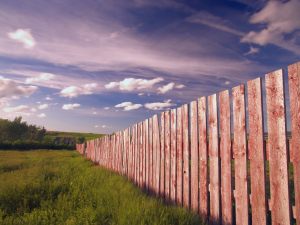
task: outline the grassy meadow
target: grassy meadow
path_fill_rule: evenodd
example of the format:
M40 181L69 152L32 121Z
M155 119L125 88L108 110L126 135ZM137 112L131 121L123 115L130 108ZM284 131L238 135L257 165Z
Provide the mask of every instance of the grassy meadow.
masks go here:
M131 183L127 181L125 177L120 176L94 165L80 156L77 152L71 151L61 151L39 150L37 151L0 151L0 224L10 224L14 225L23 224L49 224L53 225L72 224L106 224L202 224L199 217L179 207L165 205L159 200L146 195Z
M103 134L87 133L70 132L52 131L47 131L45 137L45 138L54 139L58 137L66 137L78 139L79 138L85 138L85 140L90 140L98 138L102 136L103 136Z

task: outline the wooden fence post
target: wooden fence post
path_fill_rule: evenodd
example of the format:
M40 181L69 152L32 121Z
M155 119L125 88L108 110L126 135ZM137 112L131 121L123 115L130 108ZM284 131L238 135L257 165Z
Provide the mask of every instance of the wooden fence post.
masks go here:
M270 165L270 187L271 195L270 206L272 217L272 224L290 224L291 217L290 216L289 194L288 181L288 170L287 166L288 160L287 161L286 136L285 109L284 90L282 70L279 70L266 75L266 95L267 111L268 133L268 143L270 151L269 159Z

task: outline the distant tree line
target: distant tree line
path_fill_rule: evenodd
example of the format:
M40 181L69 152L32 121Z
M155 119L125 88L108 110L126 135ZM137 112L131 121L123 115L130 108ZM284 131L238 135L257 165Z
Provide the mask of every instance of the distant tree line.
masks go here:
M39 127L35 125L31 125L24 121L22 121L22 117L16 117L14 120L0 119L0 149L74 149L76 141L71 144L67 144L58 142L54 142L53 140L46 137L46 129L43 127Z

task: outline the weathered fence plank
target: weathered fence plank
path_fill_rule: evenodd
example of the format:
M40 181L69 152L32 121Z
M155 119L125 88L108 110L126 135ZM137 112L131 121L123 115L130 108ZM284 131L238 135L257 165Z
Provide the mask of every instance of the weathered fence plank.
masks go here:
M164 130L165 124L165 116L164 112L162 112L160 118L160 143L161 141L160 148L161 157L160 178L160 196L164 197L165 185L165 128Z
M217 104L217 98L216 94L215 94L208 97L208 102L209 124L209 168L210 174L209 178L210 204L210 224L220 224L220 186L219 163L219 154L218 131L218 127Z
M176 202L176 121L176 109L172 109L171 112L171 143L170 154L171 170L170 189L170 198L172 202Z
M229 93L227 90L219 93L219 99L220 121L220 147L221 169L221 203L222 219L221 217L222 224L230 225L233 223L232 214L232 197L231 174L231 134L230 111L230 100Z
M147 191L149 188L149 121L147 118L145 121L145 187Z
M270 150L269 154L270 170L270 192L271 190L270 208L272 216L272 224L290 224L289 190L288 185L287 151L285 113L284 88L283 82L282 69L277 71L273 72L266 75L266 95L267 111L268 133L268 146Z
M171 131L170 124L170 111L166 111L165 114L165 196L166 200L169 200L170 196L170 152L171 138L170 129Z
M249 223L248 214L248 198L247 175L247 167L246 144L246 137L245 106L245 89L243 84L232 89L233 101L233 120L234 130L233 151L235 171L235 188L234 195L235 199L236 215L236 224L243 224L247 225Z
M183 199L182 200L183 182L183 143L182 136L183 138L182 121L182 109L180 106L177 110L176 115L177 113L177 120L176 125L177 123L176 132L176 143L177 141L176 150L176 160L177 158L176 167L177 167L176 172L177 181L176 184L176 200L177 204L182 205Z
M149 191L152 192L153 190L153 122L151 117L149 120Z
M203 97L199 99L198 100L198 115L199 137L199 190L199 214L204 218L202 219L207 220L208 214L208 187L207 160L208 156L207 149L207 132L206 103L206 99L207 98Z
M190 158L190 152L189 133L189 108L187 104L186 104L182 106L182 116L183 136L183 206L187 208L191 207L190 206Z
M154 189L157 196L159 194L160 180L160 145L159 128L158 117L159 116L155 115L153 117L153 145L155 162L154 165Z
M261 80L262 79L258 78L247 82L248 92L248 104L249 126L248 148L250 163L251 191L251 195L250 199L252 214L252 224L257 224L266 225L267 222L266 217L266 199L265 182L266 178L265 171L265 157L264 148L263 125L262 95L261 88Z
M297 225L300 225L300 63L298 62L288 67L289 90L290 100L291 124L291 129L292 135L291 146L290 150L291 160L293 164L294 170L294 178L295 200L296 206L295 204L294 217L296 219Z
M190 103L190 109L191 129L191 135L190 133L191 141L191 208L194 212L198 213L199 194L198 196L199 190L199 186L198 188L199 182L199 174L198 176L199 170L198 149L198 122L197 105L197 101L194 101Z

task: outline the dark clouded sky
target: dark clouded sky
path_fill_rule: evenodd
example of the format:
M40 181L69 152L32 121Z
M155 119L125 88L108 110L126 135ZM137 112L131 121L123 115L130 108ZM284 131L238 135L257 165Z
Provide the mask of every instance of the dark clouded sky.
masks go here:
M175 107L200 97L230 88L247 80L295 62L300 58L300 0L282 1L256 1L238 0L234 1L194 0L185 1L165 0L47 0L1 0L0 5L0 117L11 118L21 114L27 121L41 125L52 130L64 130L98 132L110 132L124 128L131 124L168 108Z

